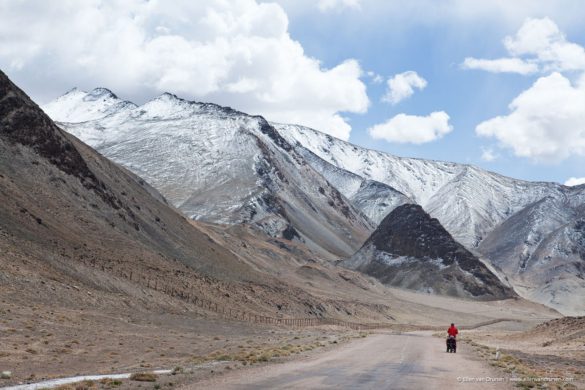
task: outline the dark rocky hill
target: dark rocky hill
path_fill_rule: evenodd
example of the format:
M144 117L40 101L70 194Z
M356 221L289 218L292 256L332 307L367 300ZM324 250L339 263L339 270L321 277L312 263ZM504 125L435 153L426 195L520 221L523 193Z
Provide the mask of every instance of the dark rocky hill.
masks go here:
M346 265L375 277L384 283L389 285L453 296L486 299L499 299L516 296L511 288L504 285L480 260L454 239L443 227L437 219L430 217L419 205L407 204L398 207L385 217L378 227L354 256L345 262Z

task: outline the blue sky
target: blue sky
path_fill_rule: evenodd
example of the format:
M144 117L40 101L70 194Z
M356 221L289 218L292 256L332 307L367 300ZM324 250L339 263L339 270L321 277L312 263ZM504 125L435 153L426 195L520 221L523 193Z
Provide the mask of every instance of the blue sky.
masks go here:
M568 178L585 178L585 26L585 8L579 0L528 0L506 1L426 0L396 1L366 0L212 0L190 1L102 0L45 2L40 0L0 1L0 67L41 105L76 86L86 90L99 86L110 88L123 98L142 103L167 90L188 99L216 102L282 122L294 122L317 128L363 146L398 155L469 163L519 179L565 182ZM391 103L382 99L389 91L388 80L405 72L425 85L413 88L412 95ZM461 66L471 56L474 65ZM508 107L516 99L515 108Z
M573 156L559 162L537 161L531 158L517 157L509 149L499 148L497 140L477 136L474 130L480 122L509 112L508 105L517 95L531 86L537 78L547 73L526 76L510 73L492 73L479 70L462 69L460 65L466 57L493 58L504 57L507 53L502 41L506 36L515 34L526 18L549 17L556 22L571 41L585 46L585 25L575 22L574 16L579 15L585 21L585 7L572 7L566 2L559 2L555 12L539 9L539 3L508 19L487 12L486 18L444 18L432 21L408 18L397 21L384 12L371 13L385 8L364 0L359 9L348 7L337 12L321 13L301 10L291 19L290 34L302 43L308 54L321 59L327 67L349 57L357 58L365 69L381 75L386 79L397 73L414 70L429 82L426 88L394 106L380 101L386 90L386 83L367 85L371 106L366 114L347 114L353 129L350 138L350 142L399 155L469 163L510 176L530 180L557 181L563 183L570 177L585 177L585 159L581 156ZM402 112L417 115L424 115L436 110L444 110L450 115L453 131L441 139L423 144L393 143L372 139L367 132L368 128ZM497 157L492 161L485 161L481 157L484 150L492 150Z

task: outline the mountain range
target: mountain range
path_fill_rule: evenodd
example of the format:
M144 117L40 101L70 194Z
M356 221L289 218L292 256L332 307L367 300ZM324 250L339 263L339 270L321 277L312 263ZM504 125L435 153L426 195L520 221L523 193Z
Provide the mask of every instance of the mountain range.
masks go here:
M510 283L520 295L551 306L566 314L585 313L585 303L574 298L585 293L583 235L582 223L585 186L568 187L555 183L521 181L464 164L400 157L360 147L306 127L271 123L262 118L212 104L187 101L166 93L142 105L124 101L107 89L97 88L88 93L75 89L43 107L49 116L68 132L78 137L104 155L144 178L185 214L194 220L232 224L246 223L271 236L300 242L314 252L331 259L352 257L384 218L398 207L407 204L418 204L444 227L450 236Z

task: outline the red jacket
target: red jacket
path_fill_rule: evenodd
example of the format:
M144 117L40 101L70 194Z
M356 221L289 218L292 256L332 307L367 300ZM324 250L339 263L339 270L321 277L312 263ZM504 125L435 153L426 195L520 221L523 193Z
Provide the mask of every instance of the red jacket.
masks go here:
M448 335L451 336L456 337L457 333L458 335L458 330L455 326L451 326L448 330Z

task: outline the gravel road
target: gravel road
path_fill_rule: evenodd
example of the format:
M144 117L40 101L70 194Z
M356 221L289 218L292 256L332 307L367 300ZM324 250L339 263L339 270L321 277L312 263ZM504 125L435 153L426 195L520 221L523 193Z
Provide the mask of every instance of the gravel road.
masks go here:
M504 389L511 388L508 383L490 381L500 377L485 362L474 356L469 346L460 343L457 354L446 354L444 341L432 336L429 331L403 334L375 334L363 339L356 340L338 348L308 358L237 371L201 382L182 387L182 389L322 389L435 389Z

